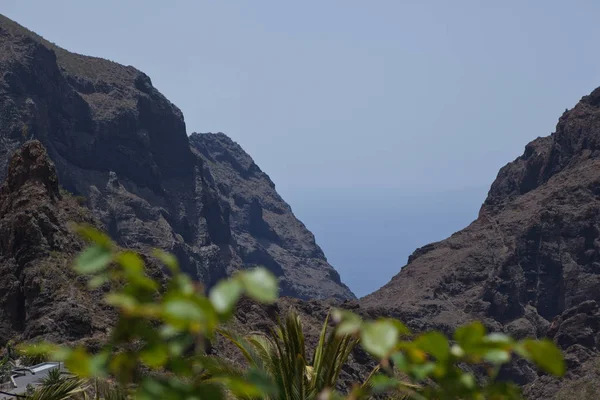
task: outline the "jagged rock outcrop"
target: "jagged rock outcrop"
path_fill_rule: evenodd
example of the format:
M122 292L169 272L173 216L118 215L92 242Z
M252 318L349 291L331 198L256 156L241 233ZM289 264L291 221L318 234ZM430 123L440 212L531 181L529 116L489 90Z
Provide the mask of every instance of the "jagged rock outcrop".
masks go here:
M310 299L319 298L321 290L340 300L352 298L352 293L341 281L338 272L327 263L324 253L316 243L313 235L294 215L290 207L277 193L274 184L239 145L223 134L193 134L189 137L192 146L204 160L204 164L214 179L219 194L229 210L229 218L235 249L246 266L263 265L280 277L281 295Z
M121 246L140 249L155 245L179 255L186 270L200 280L210 285L236 266L236 261L229 248L230 234L226 214L217 201L215 191L207 182L200 160L190 149L181 112L155 89L146 75L132 67L126 67L106 60L74 54L52 45L3 17L0 21L0 44L2 48L0 93L2 116L0 128L0 153L9 154L26 139L35 138L43 143L56 166L61 184L69 191L88 198L90 208Z
M101 301L101 293L89 292L83 279L77 277L71 267L72 260L85 244L66 226L68 221L91 224L99 223L90 214L88 210L80 206L74 197L60 192L55 167L40 142L31 140L15 153L10 162L6 179L0 190L0 283L0 346L12 339L27 339L43 337L58 342L83 340L93 340L106 334L112 317Z
M33 138L43 143L55 165L62 186L76 195L84 196L92 213L121 246L144 251L152 247L158 247L177 254L185 271L209 286L235 270L258 262L271 263L270 268L280 267L287 295L302 297L327 297L352 298L352 294L339 280L339 276L327 262L308 231L295 235L279 235L280 239L294 238L297 242L289 244L281 257L266 256L269 251L257 245L244 246L240 238L249 233L257 244L264 237L266 228L260 215L263 199L255 199L250 214L250 231L235 231L241 225L230 222L231 205L220 188L232 184L213 178L212 171L220 171L218 164L207 167L208 153L202 155L190 145L181 111L154 88L149 77L132 67L97 58L70 53L0 15L0 177L2 179L8 157L26 141ZM314 257L292 258L289 246L312 249ZM292 227L301 225L281 201ZM224 175L225 179L234 178L243 183L243 177ZM306 268L300 261L311 262Z
M523 155L501 169L477 218L472 224L443 241L427 245L417 251L409 258L409 262L386 286L361 300L363 306L398 316L417 328L437 328L448 332L459 324L476 318L483 319L490 328L521 336L551 336L569 353L574 350L578 355L571 359L571 368L586 362L582 356L597 357L596 337L599 333L596 302L600 300L600 89L596 89L560 118L555 133L545 138L539 138L527 145ZM537 375L521 369L512 374L513 378L531 382ZM532 389L528 392L532 398L547 398Z
M262 264L280 277L284 294L305 299L331 297L340 300L353 298L308 231L277 193L270 179L237 144L222 134L195 134L188 138L182 113L153 87L149 78L140 71L105 60L69 53L0 15L0 178L7 178L0 191L0 344L10 338L44 337L70 341L101 339L110 325L111 313L101 305L101 293L88 292L84 280L71 273L68 263L83 245L67 228L67 221L87 222L105 228L121 246L144 251L156 246L176 253L186 271L209 286L236 269ZM562 116L553 135L528 143L522 156L501 169L475 222L447 239L415 250L400 273L381 289L355 303L343 304L369 316L390 315L401 319L416 330L439 329L448 333L460 324L479 318L492 330L503 331L520 338L549 336L564 349L570 370L563 381L540 375L525 363L517 362L501 374L523 384L528 397L538 399L597 398L600 353L600 140L600 87ZM300 311L313 339L330 303L284 299L276 306L264 308L246 302L238 309L236 324L253 329L266 329L275 316L293 307ZM369 360L358 352L346 371L348 379L364 374ZM58 182L69 191L87 199L83 208L74 197L60 193Z
M525 393L528 397L538 399L554 398L560 400L576 399L589 400L596 399L600 390L600 371L598 367L600 360L598 353L600 346L600 308L596 301L590 300L581 303L575 307L568 309L553 321L546 333L548 337L553 338L556 343L563 348L567 365L567 373L564 380L559 380L546 376L542 376L526 386Z

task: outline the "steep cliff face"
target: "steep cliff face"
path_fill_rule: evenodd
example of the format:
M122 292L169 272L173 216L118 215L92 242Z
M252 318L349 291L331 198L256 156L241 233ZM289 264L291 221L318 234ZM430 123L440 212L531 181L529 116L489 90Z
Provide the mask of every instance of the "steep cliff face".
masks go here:
M596 289L600 283L600 107L598 88L560 118L556 131L552 136L535 140L526 146L525 154L501 169L476 220L470 226L441 242L430 244L418 250L409 258L409 262L392 281L376 292L363 299L363 304L393 307L428 302L439 303L439 309L432 313L439 317L443 310L455 309L489 317L501 322L510 321L523 316L529 308L548 321L567 309L587 300L600 300L600 295ZM443 299L452 299L452 305Z
M418 327L433 327L450 330L458 324L476 318L482 319L495 330L502 330L519 337L548 335L555 338L566 349L574 375L586 360L598 354L597 338L600 333L597 316L600 289L600 89L596 89L560 118L555 133L549 137L537 139L527 145L523 155L501 169L477 218L471 225L443 241L425 246L410 257L409 262L391 282L362 300L363 305L397 315ZM532 381L537 375L522 369L513 373L524 383ZM534 390L531 397L540 397Z
M323 297L320 293L327 293L332 297L342 300L352 298L352 293L341 281L339 275L332 266L328 264L323 252L315 242L314 236L294 215L290 207L278 194L272 181L254 162L250 156L236 143L222 133L214 134L199 134L195 133L190 136L190 143L202 158L211 175L215 180L220 197L228 207L234 246L245 266L263 265L279 276L282 295L310 299Z
M88 292L84 281L70 272L69 261L84 246L67 228L68 221L87 222L106 229L121 246L143 251L156 246L175 253L188 273L209 286L233 270L261 264L280 277L283 294L304 299L333 297L339 300L354 298L316 244L314 238L277 193L271 180L236 143L223 134L195 134L187 138L182 112L159 93L143 72L105 60L69 53L0 15L0 178L5 179L0 196L0 345L10 338L47 337L54 340L72 341L101 339L110 325L111 313L101 305L102 293ZM518 362L501 373L523 384L530 398L593 398L598 391L600 351L600 106L600 88L596 90L560 118L555 134L528 143L522 156L501 169L475 222L443 241L429 244L415 251L399 274L381 289L355 303L344 303L367 316L391 315L401 319L417 330L440 329L447 332L472 319L482 319L490 329L521 337L552 337L565 351L570 373L564 382L539 375L525 363ZM238 311L237 323L264 330L276 314L293 307L300 310L309 330L316 330L330 303L284 299L272 311L245 302ZM354 379L367 370L368 359L358 352L347 372ZM58 182L71 193L85 196L85 207L59 189Z
M0 345L14 338L26 339L40 337L58 341L93 340L106 334L111 321L110 314L101 301L101 293L90 292L82 279L77 277L70 267L74 256L82 249L83 243L67 228L67 221L97 225L98 221L71 196L61 194L55 168L42 145L36 141L26 142L16 153L10 162L6 180L0 189L0 308Z
M151 247L158 247L175 253L188 273L209 286L233 271L252 263L245 254L240 257L237 251L242 249L232 235L241 236L230 223L230 206L218 187L232 184L214 178L206 165L206 157L190 147L182 112L153 87L150 78L135 68L92 57L72 53L60 48L0 15L0 179L10 156L25 140L36 139L43 143L55 165L61 185L71 192L86 197L88 207L119 245L144 251ZM285 293L292 296L328 297L334 286L333 295L345 298L353 297L351 292L341 284L335 272L324 260L321 264L326 271L319 275L327 281L307 280L295 283L295 278L304 276L301 270L313 271L317 265L279 265L285 270L281 280L290 287ZM316 246L309 232L301 240L308 239L306 246ZM262 235L261 227L253 225L251 235ZM279 258L276 262L285 263L297 260ZM257 257L263 262L270 262L267 258ZM235 176L223 175L227 180Z

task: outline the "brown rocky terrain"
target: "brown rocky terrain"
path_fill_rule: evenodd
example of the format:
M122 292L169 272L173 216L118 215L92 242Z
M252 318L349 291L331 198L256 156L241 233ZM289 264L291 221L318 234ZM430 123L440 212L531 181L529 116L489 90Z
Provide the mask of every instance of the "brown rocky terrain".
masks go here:
M234 323L243 330L265 329L291 306L300 312L312 343L331 303L353 298L309 232L275 190L273 182L237 144L223 134L193 134L188 138L182 113L153 87L149 78L140 71L105 60L69 53L0 15L0 177L5 179L0 195L0 344L12 338L44 337L71 341L100 339L110 325L110 311L103 308L99 293L89 293L80 279L70 272L69 261L84 245L67 229L68 221L87 222L106 229L120 246L143 251L156 246L175 253L188 273L209 286L236 269L262 264L279 276L284 295L307 299L335 298L331 301L283 299L273 307L262 307L243 301ZM565 350L569 371L564 381L539 375L524 362L516 362L502 373L524 386L529 399L595 399L600 391L600 290L600 89L596 90L561 117L554 134L527 144L524 154L501 170L475 222L445 240L416 249L405 267L383 288L357 302L344 303L366 316L389 315L398 317L416 330L439 329L449 333L460 324L479 318L492 330L506 332L516 337L551 337ZM370 360L358 350L344 373L345 383L367 372ZM218 351L235 358L228 348L217 345Z
M598 305L600 295L600 89L596 89L560 118L555 131L551 136L537 139L527 145L523 155L501 169L477 218L472 224L443 241L427 245L415 251L398 275L382 288L360 300L364 307L399 317L418 329L435 328L448 332L458 325L473 319L481 319L493 330L506 332L517 337L553 337L565 350L569 363L568 381L596 380L600 332ZM548 380L536 381L537 375L525 365L515 365L514 370L506 371L507 375L524 384L533 382L527 392L533 398L549 398L558 392L560 382Z
M339 274L328 265L324 253L316 243L313 235L302 222L295 218L288 204L280 197L268 175L261 171L251 158L239 145L223 134L199 134L195 133L190 136L191 147L198 152L216 183L217 190L221 198L228 208L233 242L236 250L246 265L262 265L270 269L275 275L280 277L281 296L290 296L306 299L314 299L314 287L340 300L349 298L349 289L341 282Z
M9 339L28 339L44 337L50 340L63 342L68 341L93 340L106 334L112 320L110 313L103 304L101 292L91 292L87 289L86 282L76 275L71 266L72 261L85 245L68 227L68 222L98 224L87 209L79 205L76 198L60 190L55 168L40 141L30 141L14 154L10 162L6 180L0 189L0 278L0 343L4 344Z
M61 185L70 192L87 199L86 205L120 246L144 251L152 247L159 247L177 255L185 271L209 287L234 270L262 263L280 276L284 294L302 298L354 298L352 292L340 282L339 275L327 261L308 230L293 215L290 208L277 194L271 181L238 146L229 141L229 153L201 139L191 148L181 111L154 88L149 77L131 66L124 66L107 60L70 53L0 15L0 178L3 178L10 155L27 140L35 139L43 143L55 165ZM244 190L234 189L235 201L225 189L234 183L244 185ZM238 166L251 168L246 172Z

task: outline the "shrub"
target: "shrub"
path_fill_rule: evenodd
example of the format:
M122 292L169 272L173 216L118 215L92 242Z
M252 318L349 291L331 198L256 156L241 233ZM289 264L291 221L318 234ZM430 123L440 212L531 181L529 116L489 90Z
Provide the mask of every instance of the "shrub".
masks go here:
M392 319L365 321L349 311L333 310L331 315L337 327L329 332L325 321L313 358L308 362L299 317L292 313L269 334L241 338L221 327L232 317L237 301L244 295L263 303L275 302L278 290L276 278L265 269L260 268L242 271L216 285L206 297L197 284L179 270L177 260L170 254L158 251L153 254L171 271L171 278L165 289L145 274L144 262L138 254L117 248L106 235L87 226L78 229L93 244L76 259L76 271L89 277L89 286L94 288L109 282L112 288L105 301L119 311L119 318L106 343L98 353L92 355L83 347L72 348L46 343L22 347L26 355L49 354L53 360L63 361L70 371L82 378L101 379L113 377L124 387L135 387L129 394L137 399L223 399L227 398L304 399L336 399L345 397L335 390L338 376L351 351L358 343L380 363L366 380L347 389L347 399L360 399L386 395L393 398L430 399L451 399L520 398L520 390L516 385L495 380L500 367L516 355L529 360L548 373L561 376L566 367L560 351L548 340L514 340L504 334L488 333L479 322L458 328L451 342L440 332L413 333L399 321ZM248 362L247 368L239 368L218 357L205 355L205 341L214 339L218 332L230 339L242 352ZM480 366L489 372L486 378L481 380L461 367L469 364ZM142 369L154 371L149 374L139 374Z

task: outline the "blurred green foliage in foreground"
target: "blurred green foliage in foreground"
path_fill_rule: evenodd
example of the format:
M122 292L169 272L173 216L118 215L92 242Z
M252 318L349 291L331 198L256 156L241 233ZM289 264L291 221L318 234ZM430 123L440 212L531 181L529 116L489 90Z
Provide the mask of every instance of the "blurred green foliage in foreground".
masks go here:
M75 267L78 273L88 276L91 289L108 284L111 288L104 301L118 311L118 318L108 340L100 351L91 354L83 347L72 348L46 343L28 344L19 350L30 358L43 354L56 361L63 361L70 372L76 375L80 386L90 382L113 381L117 388L112 395L101 395L99 391L91 391L97 399L121 398L177 400L186 399L366 399L371 398L408 399L520 399L520 389L513 383L495 380L500 368L516 356L528 360L545 372L557 376L565 374L565 364L559 349L548 339L516 341L502 333L487 333L483 325L477 322L458 328L450 340L440 332L412 333L402 322L392 319L364 320L352 312L334 309L324 323L317 347L307 350L300 317L293 312L277 324L271 332L243 337L224 328L224 324L232 318L238 300L244 295L260 303L275 303L278 293L277 279L264 268L241 271L214 286L206 296L201 287L180 271L175 256L159 251L153 253L170 271L170 280L164 285L146 275L144 259L137 253L120 249L104 234L89 227L78 227L79 232L92 243L76 260ZM339 375L356 345L361 347L377 361L377 366L365 380L344 388L339 387ZM247 362L243 367L205 352L206 343L218 336L230 341L237 347ZM90 392L87 387L56 396L45 386L48 396L34 398L69 399ZM477 376L472 371L482 371Z

